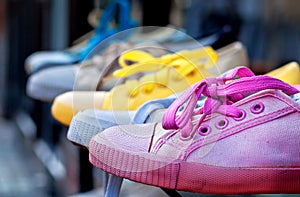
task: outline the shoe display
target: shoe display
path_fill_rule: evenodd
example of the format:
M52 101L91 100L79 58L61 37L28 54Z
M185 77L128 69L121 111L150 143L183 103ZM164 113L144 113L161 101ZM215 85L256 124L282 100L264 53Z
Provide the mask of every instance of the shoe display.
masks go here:
M189 197L247 196L298 197L300 193L300 49L299 41L300 1L224 1L170 0L164 1L128 0L58 1L0 1L0 40L5 42L0 47L0 109L1 147L7 154L1 155L3 178L1 172L0 196L58 196L81 197L96 196L115 197L122 196ZM23 179L15 174L27 176Z
M244 67L240 67L219 78L209 78L195 84L185 91L165 112L162 123L152 123L140 125L126 125L111 127L93 137L89 146L90 160L93 165L109 173L138 182L161 187L192 192L222 194L287 193L300 193L300 160L299 153L300 125L299 121L300 115L300 95L299 90L280 80L269 76L254 76L250 70ZM203 107L195 108L197 101L202 95L207 97ZM184 109L178 114L178 109L183 106Z
M211 48L207 47L203 49L197 49L193 51L195 53L183 52L187 54L194 54L197 59L194 59L190 62L183 59L173 60L170 62L161 62L158 68L156 61L166 61L170 58L178 58L179 54L162 56L160 59L152 59L143 63L144 62L137 63L126 67L120 70L115 71L115 75L126 77L139 72L152 71L158 69L162 69L153 74L149 74L144 76L138 80L128 80L122 85L117 86L108 92L91 92L75 91L65 93L56 97L52 106L51 112L54 118L63 124L69 125L73 116L80 110L89 109L120 110L134 110L147 101L154 99L166 97L176 92L182 91L190 85L208 76L217 75L229 69L238 65L248 65L247 55L243 46L239 43L235 43L230 46L228 46L217 51L219 54L218 60L215 66L212 66L212 62L216 62L217 55ZM202 58L214 58L204 63L208 66L203 66ZM99 98L104 98L100 100L92 98L95 94ZM94 106L102 106L99 108Z
M77 62L83 61L96 46L102 41L112 35L116 33L136 26L136 22L131 19L130 14L130 8L129 1L125 0L112 0L106 7L103 12L100 19L99 18L99 23L92 34L89 38L70 48L63 51L44 51L36 52L29 56L25 61L25 69L29 75L30 74L48 67L67 65L73 64ZM111 27L111 23L114 19L118 7L119 7L118 24L117 26Z
M127 124L131 123L138 124L154 122L161 122L165 109L169 107L173 102L180 94L179 92L177 95L172 95L166 98L153 100L147 102L140 107L135 111L120 111L98 110L93 109L85 110L78 112L73 118L69 127L67 137L70 141L82 147L87 148L92 137L101 132L105 129L117 125ZM271 76L279 79L292 85L296 84L300 84L300 69L299 65L295 61L285 65L266 74L267 76ZM198 105L200 106L204 102L199 100Z
M27 82L27 95L34 99L46 102L50 102L58 95L71 90L87 90L91 91L98 90L104 90L106 91L112 88L112 86L122 82L122 80L116 79L106 81L102 80L103 86L99 87L97 86L99 81L106 75L112 74L103 72L105 71L109 71L111 72L118 67L118 63L112 63L122 52L139 48L151 53L155 57L165 54L166 50L175 51L185 49L193 49L220 42L219 38L220 36L213 35L207 38L196 41L194 39L190 38L180 42L167 42L168 39L174 40L174 32L178 32L176 34L185 34L175 29L168 27L162 27L154 30L149 33L138 33L145 29L150 31L154 28L148 27L144 27L142 28L134 28L137 30L127 30L130 31L137 31L137 33L126 32L121 34L134 34L130 40L133 41L137 39L146 37L149 41L139 42L136 44L129 42L115 41L111 44L105 42L94 49L96 51L100 51L102 53L95 53L94 57L83 62L71 65L43 67L43 69L31 75ZM242 53L246 54L244 47L241 43L235 42L220 50L221 51L227 48L227 53L231 49L232 53ZM119 35L110 36L110 40L118 40ZM248 57L243 57L241 54L240 58L245 58L246 61ZM167 35L173 33L173 36ZM106 48L105 45L111 45ZM116 66L113 68L110 66Z

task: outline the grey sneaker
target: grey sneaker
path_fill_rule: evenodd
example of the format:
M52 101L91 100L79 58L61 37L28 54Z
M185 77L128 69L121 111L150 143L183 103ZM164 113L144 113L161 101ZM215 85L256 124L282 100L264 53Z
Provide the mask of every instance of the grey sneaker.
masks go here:
M100 55L96 55L91 59L78 64L50 68L44 69L30 76L27 83L27 95L35 99L47 102L51 102L55 97L67 91L76 90L91 90L89 91L101 90L106 91L111 89L115 85L124 81L113 77L102 79L110 75L115 70L119 68L117 57L127 50L143 47L155 56L160 56L167 52L159 47L161 46L151 43L132 44L134 43L115 43L111 45Z
M68 140L81 147L87 149L91 138L103 130L113 126L118 125L128 124L132 122L135 123L141 123L157 121L161 121L164 112L167 107L176 99L176 95L173 95L167 98L154 100L148 102L141 106L138 110L134 111L121 111L99 110L91 109L82 111L76 114L73 118L69 127L67 135Z

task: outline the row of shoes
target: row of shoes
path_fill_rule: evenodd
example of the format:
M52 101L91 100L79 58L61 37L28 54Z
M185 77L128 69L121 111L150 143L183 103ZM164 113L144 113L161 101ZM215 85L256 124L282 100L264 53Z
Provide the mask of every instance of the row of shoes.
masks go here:
M123 67L113 72L113 75L122 77L138 73L147 73L137 79L129 79L107 91L71 91L57 96L52 105L52 116L62 124L69 125L68 139L74 143L89 150L91 164L106 172L135 181L165 188L194 192L227 194L238 193L298 193L300 188L299 153L300 99L299 86L295 85L300 82L300 66L294 62L288 64L263 76L255 76L248 67L235 67L242 64L247 65L247 57L241 43L235 43L216 51L208 47L155 57L142 50L127 50L118 58L119 66L130 61L135 63ZM213 71L231 69L218 77Z
M246 50L241 42L228 43L220 48L213 47L216 40L210 38L200 43L190 38L182 32L169 28L160 28L147 34L136 28L117 34L115 30L95 41L94 37L88 39L86 44L76 48L83 53L77 53L76 58L71 60L65 57L75 57L74 52L71 56L69 51L50 53L35 53L27 59L25 67L30 75L27 86L28 96L43 101L52 102L51 113L54 118L64 125L69 126L67 138L76 145L89 150L89 161L96 167L111 174L107 191L117 193L121 188L113 184L125 178L137 182L168 189L200 193L227 194L286 193L300 193L300 85L300 69L298 63L292 62L266 74L257 76L251 71ZM132 27L126 26L117 30L120 31ZM125 1L112 1L123 5Z

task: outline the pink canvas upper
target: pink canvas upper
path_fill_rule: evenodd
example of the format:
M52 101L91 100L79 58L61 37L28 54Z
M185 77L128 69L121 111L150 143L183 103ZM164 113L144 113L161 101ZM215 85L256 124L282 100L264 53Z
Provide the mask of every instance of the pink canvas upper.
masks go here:
M300 193L300 186L300 94L297 89L277 79L265 76L254 76L252 72L246 68L240 67L219 78L210 78L195 84L182 94L165 112L162 123L154 123L138 125L127 125L112 127L95 136L90 143L90 161L97 167L107 172L139 182L161 187L192 192L219 194L291 193ZM197 102L200 97L202 105L199 109Z
M139 125L128 125L109 128L92 139L97 142L131 154L138 155L155 160L162 160L168 162L182 161L200 163L206 165L225 167L300 167L300 105L289 96L299 93L297 89L277 79L266 76L254 76L250 70L244 67L239 67L221 78L212 78L196 83L171 105L164 115L162 124L158 123ZM202 94L207 97L202 108L195 110L196 103ZM133 164L134 171L144 170L146 169L138 169L139 164ZM185 106L182 113L178 114L178 109L183 105ZM117 168L121 164L115 163L113 167Z

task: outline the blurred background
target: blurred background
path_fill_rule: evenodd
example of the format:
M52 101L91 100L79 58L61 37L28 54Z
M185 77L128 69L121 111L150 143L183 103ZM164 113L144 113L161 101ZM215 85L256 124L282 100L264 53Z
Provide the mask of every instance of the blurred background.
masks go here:
M31 54L37 51L48 50L61 50L71 46L76 39L93 29L91 12L103 8L109 0L0 0L0 7L0 196L66 196L88 191L101 184L97 177L101 176L94 171L87 161L87 154L80 151L66 140L66 128L54 121L50 115L50 104L37 101L26 96L26 83L29 77L24 68L24 61ZM184 29L187 34L195 38L205 37L221 30L225 27L230 29L234 37L246 46L249 56L251 69L258 74L262 74L291 61L300 61L300 1L296 0L165 0L130 0L131 14L140 26L166 26L170 24L179 29Z

